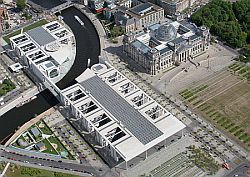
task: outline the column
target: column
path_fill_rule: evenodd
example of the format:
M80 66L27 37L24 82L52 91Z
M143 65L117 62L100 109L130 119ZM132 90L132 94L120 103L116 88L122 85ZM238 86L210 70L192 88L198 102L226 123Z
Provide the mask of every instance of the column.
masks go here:
M147 159L147 149L146 152L146 158L144 159Z

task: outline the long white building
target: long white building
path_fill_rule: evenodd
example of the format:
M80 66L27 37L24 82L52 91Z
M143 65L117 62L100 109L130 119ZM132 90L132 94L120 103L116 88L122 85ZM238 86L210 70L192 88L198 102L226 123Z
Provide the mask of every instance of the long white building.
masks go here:
M18 56L28 68L29 68L41 79L43 79L43 73L55 83L61 79L65 75L67 71L70 67L69 63L73 63L75 56L76 50L73 33L67 29L57 21L54 21L37 28L33 29L10 38L10 42L11 46L16 52Z
M20 59L24 61L34 74L40 78L42 82L60 101L64 107L74 115L73 124L80 132L85 131L89 132L106 153L116 161L123 160L127 162L142 154L147 154L147 151L183 129L186 126L131 81L118 71L108 64L97 64L86 70L80 76L76 78L77 83L69 87L62 90L56 86L54 79L59 77L58 74L63 70L60 69L69 58L64 52L58 53L66 43L72 43L72 38L71 33L63 28L60 30L56 27L61 24L57 22L52 22L40 28L29 31L11 38L11 44L13 48L17 53ZM60 35L57 39L56 34ZM41 33L34 33L39 31Z
M147 154L147 150L164 141L169 137L182 130L186 126L131 81L118 71L112 67L108 68L107 65L97 64L92 67L92 70L88 69L76 79L78 83L72 86L62 90L62 103L69 108L77 120L79 129L88 131L95 136L95 140L117 161L122 159L127 162L143 153Z

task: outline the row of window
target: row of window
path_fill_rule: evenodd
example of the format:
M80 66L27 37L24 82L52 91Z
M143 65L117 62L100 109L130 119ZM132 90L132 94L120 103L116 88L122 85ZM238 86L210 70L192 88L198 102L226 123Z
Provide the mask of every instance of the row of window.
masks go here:
M155 14L148 15L145 17L141 19L141 23L142 25L150 23L157 21L162 18L164 17L164 11L160 11L162 12L153 13Z

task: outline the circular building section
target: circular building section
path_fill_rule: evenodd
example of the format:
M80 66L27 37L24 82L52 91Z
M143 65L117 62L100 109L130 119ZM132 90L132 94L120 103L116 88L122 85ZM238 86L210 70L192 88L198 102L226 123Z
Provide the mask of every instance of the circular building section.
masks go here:
M98 63L100 64L95 64L91 67L91 71L92 69L96 74L101 73L107 70L107 66L104 64L102 64Z
M176 38L177 34L177 32L174 26L170 24L171 25L169 25L163 24L165 25L161 25L155 32L155 38L160 41L167 42L172 40Z

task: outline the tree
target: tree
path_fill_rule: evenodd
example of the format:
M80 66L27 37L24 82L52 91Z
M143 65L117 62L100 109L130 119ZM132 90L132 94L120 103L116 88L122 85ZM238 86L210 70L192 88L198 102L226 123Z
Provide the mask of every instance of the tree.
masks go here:
M250 43L250 0L240 0L233 4L223 0L212 0L212 1L192 15L191 20L199 26L204 25L211 29L211 33L217 36L229 44L234 47L244 47L245 43Z
M18 6L16 7L22 10L25 9L27 1L26 3L26 0L17 0L16 5Z

